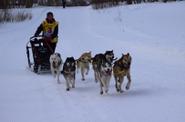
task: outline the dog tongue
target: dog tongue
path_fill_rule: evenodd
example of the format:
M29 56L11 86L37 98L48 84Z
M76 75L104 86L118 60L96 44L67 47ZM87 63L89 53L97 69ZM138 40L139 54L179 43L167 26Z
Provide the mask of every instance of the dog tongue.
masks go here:
M111 71L106 71L106 74L111 75Z

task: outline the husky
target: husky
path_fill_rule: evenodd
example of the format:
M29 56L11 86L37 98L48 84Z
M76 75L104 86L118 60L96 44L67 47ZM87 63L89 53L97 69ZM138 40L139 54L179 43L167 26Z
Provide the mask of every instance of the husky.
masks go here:
M114 54L113 50L109 51L106 51L104 54L106 58L109 63L114 63L112 62L118 58L114 58Z
M67 57L65 61L63 66L63 70L61 72L63 75L66 81L66 90L69 91L71 87L74 88L75 88L75 78L76 66L76 62L74 58L75 57Z
M85 80L85 73L87 76L90 68L91 58L91 51L88 52L86 52L82 54L79 58L78 60L77 58L77 72L78 72L80 68L81 71L82 80Z
M100 84L100 94L101 94L105 93L103 92L108 93L110 80L112 75L112 64L107 60L105 55L103 54L97 54L96 56L95 54L95 58L94 56L92 63L93 61L93 69L95 74L95 78L96 82L99 82Z
M114 60L115 60L118 58L114 59L114 53L112 49L111 51L107 51L103 54L100 53L100 54L95 55L92 59L92 65L94 72L95 81L97 84L98 81L97 76L98 78L98 74L96 73L98 73L98 69L100 69L100 67L99 67L102 60L102 59L106 58L104 59L110 64L112 64Z
M55 54L51 54L50 57L49 62L50 60L50 66L51 72L55 79L55 77L57 77L57 81L60 85L59 75L60 76L61 69L63 62L62 58L61 57L60 53L53 53Z
M127 76L128 81L126 86L126 90L129 90L131 82L131 77L130 73L131 61L132 59L129 53L125 54L122 54L122 56L119 60L115 61L115 62L113 66L113 73L115 80L115 85L117 92L118 92L122 93L123 91L121 87L125 76Z

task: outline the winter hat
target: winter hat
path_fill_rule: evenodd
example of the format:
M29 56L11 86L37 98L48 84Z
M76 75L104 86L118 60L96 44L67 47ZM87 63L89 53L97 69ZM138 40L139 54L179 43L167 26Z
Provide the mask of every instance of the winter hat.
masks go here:
M53 18L53 13L52 12L48 12L47 15L47 16L51 15Z

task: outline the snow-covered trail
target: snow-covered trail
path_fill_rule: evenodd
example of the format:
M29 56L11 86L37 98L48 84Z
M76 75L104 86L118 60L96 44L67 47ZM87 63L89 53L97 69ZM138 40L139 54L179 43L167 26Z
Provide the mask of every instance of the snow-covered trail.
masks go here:
M185 86L184 71L185 73L185 56L184 43L185 31L182 25L185 25L185 17L183 13L185 12L185 2L160 4L157 3L118 7L109 9L95 11L88 7L77 7L63 9L59 7L37 8L31 9L33 16L33 20L20 23L16 23L1 25L0 32L2 44L0 46L0 121L5 122L43 122L57 122L61 121L70 122L74 121L87 122L101 122L99 121L117 122L154 121L165 121L172 122L185 120L183 107L185 102L184 92ZM120 57L122 53L130 52L133 58L131 70L132 80L131 90L122 94L116 93L114 86L114 80L112 77L111 81L109 94L103 96L99 94L99 85L94 82L93 70L91 70L85 81L81 81L81 76L77 73L76 88L67 93L65 90L65 82L62 76L60 77L62 84L57 84L56 80L49 74L38 75L27 70L27 63L25 47L29 37L33 35L37 27L42 22L47 11L52 11L59 22L59 42L57 46L57 51L61 53L63 60L68 56L73 56L77 59L84 51L92 51L93 56L97 53L102 53L106 50L114 50L116 57ZM169 27L167 28L163 27L162 25ZM170 35L166 36L167 32Z

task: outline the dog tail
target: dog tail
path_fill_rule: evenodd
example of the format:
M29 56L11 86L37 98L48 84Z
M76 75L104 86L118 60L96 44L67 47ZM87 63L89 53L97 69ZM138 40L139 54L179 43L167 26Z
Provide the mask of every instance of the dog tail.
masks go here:
M112 60L114 61L118 59L118 58L117 57Z
M116 63L118 58L117 57L113 59L113 63L111 64L115 64Z

